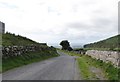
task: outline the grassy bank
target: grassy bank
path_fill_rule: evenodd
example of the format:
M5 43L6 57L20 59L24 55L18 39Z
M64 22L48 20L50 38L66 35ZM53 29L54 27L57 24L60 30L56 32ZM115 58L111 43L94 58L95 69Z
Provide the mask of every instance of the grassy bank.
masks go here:
M2 34L2 46L17 46L15 45L19 46L23 45L21 46L27 46L33 44L40 45L40 43L34 41L26 37L20 35L16 35L11 33L4 33L6 34Z
M20 56L12 57L2 60L2 72L4 72L10 69L11 69L21 66L29 64L35 62L41 61L49 58L56 57L59 55L54 51L48 51L40 52L42 51L38 52L31 52L24 54Z
M83 79L91 80L89 79L94 78L95 78L95 76L89 69L89 67L93 66L97 68L100 68L105 75L105 77L109 79L110 80L120 80L120 76L119 78L120 73L120 69L116 68L112 65L109 63L105 63L100 60L97 60L85 55L75 54L77 53L65 51L64 52L72 56L78 56L77 60L80 70L81 74L83 75Z
M111 37L97 42L91 43L84 45L84 48L99 49L97 50L101 49L99 50L103 49L114 50L120 50L118 45L119 45L120 42L119 41L120 35L116 35L116 36Z

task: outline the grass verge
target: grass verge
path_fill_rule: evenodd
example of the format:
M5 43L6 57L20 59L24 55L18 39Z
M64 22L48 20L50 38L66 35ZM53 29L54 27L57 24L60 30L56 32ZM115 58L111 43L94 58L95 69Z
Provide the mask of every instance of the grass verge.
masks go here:
M90 80L94 78L95 78L95 76L90 70L89 72L89 68L90 66L86 63L85 58L84 60L81 56L80 58L77 58L77 60L80 70L81 75L83 76L82 79L86 80Z
M108 77L108 80L119 80L120 82L120 68L116 68L110 63L106 63L101 60L94 59L86 55L83 55L77 54L73 52L63 51L64 52L72 56L78 56L79 58L78 57L77 61L79 65L80 70L85 80L86 79L90 80L92 77L88 77L92 75L94 78L94 74L93 74L89 71L88 70L90 66L95 66L97 68L101 68L107 79Z
M35 62L41 61L49 58L56 57L59 55L57 53L53 51L54 52L50 51L46 51L42 52L41 51L39 52L31 52L24 54L20 56L12 57L5 59L2 60L2 72L4 72L10 69L11 69L21 66L29 64Z

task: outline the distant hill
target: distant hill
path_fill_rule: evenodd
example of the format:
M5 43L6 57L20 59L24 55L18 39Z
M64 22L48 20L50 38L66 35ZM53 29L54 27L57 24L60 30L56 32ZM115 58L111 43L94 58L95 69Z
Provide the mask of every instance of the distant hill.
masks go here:
M16 35L11 33L6 33L2 35L2 45L5 46L12 46L16 45L19 46L20 45L25 46L33 44L46 45L45 43L39 43L32 40L28 38L24 37L20 35Z
M81 45L72 45L73 50L74 49L79 48L83 48L83 46Z
M107 39L96 42L84 45L84 48L99 49L106 49L113 50L118 49L118 46L120 46L120 40L119 42L120 36L120 35L116 35L116 36L111 37Z

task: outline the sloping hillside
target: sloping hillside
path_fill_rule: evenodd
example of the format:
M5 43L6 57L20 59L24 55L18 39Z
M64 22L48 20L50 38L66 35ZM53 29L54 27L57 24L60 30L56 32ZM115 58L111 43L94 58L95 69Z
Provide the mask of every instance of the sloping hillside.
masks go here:
M18 45L26 46L32 44L38 44L41 45L39 44L43 45L47 45L43 43L39 43L34 41L22 36L13 34L11 33L5 33L7 34L3 34L2 37L2 45L5 46L14 46L15 45L20 46Z
M35 62L39 62L39 61L47 59L53 57L60 56L57 53L56 49L55 48L51 46L52 47L47 46L47 44L45 43L39 43L34 41L22 36L9 33L5 33L7 34L3 34L2 39L3 37L2 41L3 45L2 52L2 65L0 65L0 73L16 67L17 67L28 64Z
M88 44L84 45L84 48L88 48L97 49L105 49L114 50L118 49L118 48L120 44L119 39L120 39L120 35L116 35L116 36L111 37L107 39L101 41Z

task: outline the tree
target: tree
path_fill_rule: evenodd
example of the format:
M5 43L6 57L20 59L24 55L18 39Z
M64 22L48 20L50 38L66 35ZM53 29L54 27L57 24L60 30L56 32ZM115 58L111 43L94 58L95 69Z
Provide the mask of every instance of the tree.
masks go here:
M68 49L68 51L72 51L73 50L72 47L69 46Z
M70 46L69 42L66 40L62 40L64 41L60 42L61 47L62 45L62 50L67 50L72 51L73 50Z

